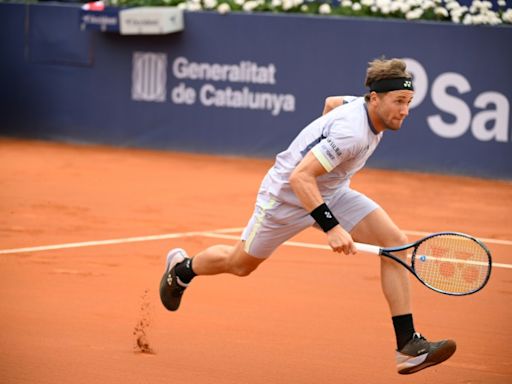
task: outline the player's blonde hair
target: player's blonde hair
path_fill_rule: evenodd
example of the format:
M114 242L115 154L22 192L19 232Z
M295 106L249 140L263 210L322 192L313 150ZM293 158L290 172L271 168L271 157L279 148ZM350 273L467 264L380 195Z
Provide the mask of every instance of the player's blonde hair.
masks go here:
M384 79L399 78L412 78L411 74L406 71L406 64L403 60L395 58L391 59L380 58L374 60L369 63L367 70L365 82L365 86L369 87L373 82ZM370 100L369 99L369 92L365 96L366 101Z

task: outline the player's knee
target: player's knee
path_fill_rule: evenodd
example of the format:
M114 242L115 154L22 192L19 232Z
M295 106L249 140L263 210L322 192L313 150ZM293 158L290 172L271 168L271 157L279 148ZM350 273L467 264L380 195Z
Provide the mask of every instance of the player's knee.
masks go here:
M244 265L235 265L231 267L231 273L236 276L243 277L248 276L255 270L252 268L250 268Z
M393 235L393 236L388 237L386 241L385 247L397 247L408 244L409 240L407 236L401 231L396 231ZM395 255L399 257L403 260L404 260L404 262L407 257L407 252L396 252ZM395 263L390 259L386 258L382 258L380 259L384 262L388 262Z
M401 231L399 231L396 236L396 244L397 246L401 245L405 245L409 243L409 240L407 236Z
M238 264L232 266L231 270L234 275L241 277L245 277L250 275L257 267L257 266L245 264Z
M398 247L409 243L409 239L408 238L402 231L398 230L386 234L385 238L381 239L380 244L378 245L385 247Z
M246 258L238 258L236 259L232 259L230 265L231 273L235 275L240 277L244 277L250 275L258 266L261 261L255 258L248 259Z

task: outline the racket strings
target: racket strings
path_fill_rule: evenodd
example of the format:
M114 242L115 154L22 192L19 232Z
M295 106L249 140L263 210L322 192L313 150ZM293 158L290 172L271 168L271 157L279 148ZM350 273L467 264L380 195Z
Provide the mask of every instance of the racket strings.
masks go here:
M419 278L428 285L440 291L456 294L462 294L478 290L487 281L490 270L489 256L484 248L477 242L472 239L451 234L435 236L427 239L419 245L415 253L414 268Z

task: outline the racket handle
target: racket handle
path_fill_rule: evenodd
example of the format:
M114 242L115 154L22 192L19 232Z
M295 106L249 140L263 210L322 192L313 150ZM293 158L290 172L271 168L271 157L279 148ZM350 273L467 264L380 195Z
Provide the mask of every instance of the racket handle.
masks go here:
M380 255L381 248L377 246L368 244L361 243L357 243L356 241L355 245L358 251L360 252L364 252L371 253L376 255Z

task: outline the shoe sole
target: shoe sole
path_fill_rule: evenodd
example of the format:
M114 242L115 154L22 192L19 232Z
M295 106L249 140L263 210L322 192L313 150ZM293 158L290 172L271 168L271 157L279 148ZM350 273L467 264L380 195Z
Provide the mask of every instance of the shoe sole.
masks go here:
M432 366L439 364L445 361L453 355L456 350L456 346L455 342L451 340L447 340L441 347L432 353L428 355L426 359L421 363L417 365L409 367L403 368L397 372L400 374L411 374Z
M185 259L185 256L182 254L186 254L184 250L179 248L177 248L170 251L167 256L166 261L166 266L165 271L161 279L160 286L160 297L161 301L165 308L171 311L176 311L179 307L181 300L175 300L171 293L170 287L167 281L169 274L174 266Z

